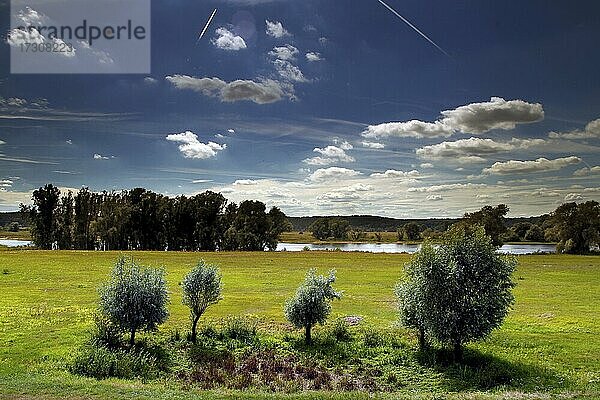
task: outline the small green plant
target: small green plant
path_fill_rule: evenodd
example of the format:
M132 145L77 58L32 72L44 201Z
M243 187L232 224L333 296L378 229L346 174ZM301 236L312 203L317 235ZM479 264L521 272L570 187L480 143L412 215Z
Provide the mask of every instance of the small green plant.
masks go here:
M191 340L194 344L197 339L197 325L200 318L209 306L217 303L222 299L221 294L222 289L221 278L218 267L205 263L202 259L193 270L187 274L182 282L183 296L183 304L187 305L190 309L190 318L192 323L191 334Z
M123 349L115 350L111 350L101 346L88 345L82 348L76 355L74 360L69 369L71 373L98 379L105 379L111 377L130 379L131 378L141 378L146 380L156 377L160 371L160 363L156 356L143 349L135 350L127 350Z
M166 307L168 300L168 295L164 269L147 268L137 265L132 258L120 257L116 263L109 281L100 288L100 311L109 318L111 322L123 331L130 333L129 347L134 347L136 332L140 330L150 331L154 330L168 318L168 312Z
M315 269L310 269L306 275L305 280L297 290L295 296L286 302L284 308L284 312L287 319L297 328L304 328L305 332L305 343L311 344L311 329L316 323L324 324L331 311L331 306L330 302L334 299L341 299L341 292L335 291L332 286L336 279L335 274L335 270L331 270L328 277L317 275Z
M228 338L238 340L245 343L251 343L256 338L257 334L258 320L243 316L233 316L225 319L222 330L223 335Z
M91 332L90 344L96 347L104 347L108 349L118 349L123 347L123 331L117 326L103 313L96 313L94 316L94 326Z
M330 329L330 333L333 338L338 341L346 342L352 340L352 334L350 331L348 322L343 318L339 318L334 320L332 325Z

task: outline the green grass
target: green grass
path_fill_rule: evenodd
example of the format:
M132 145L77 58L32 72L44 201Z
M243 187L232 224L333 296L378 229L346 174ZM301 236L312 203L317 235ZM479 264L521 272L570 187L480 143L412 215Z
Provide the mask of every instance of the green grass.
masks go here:
M202 392L195 389L182 390L180 385L171 381L154 381L146 384L136 381L111 380L101 381L73 376L65 372L65 363L86 339L97 300L97 286L106 279L114 261L120 253L75 251L57 252L5 250L0 255L0 398L91 398L135 397L140 398L219 398L262 397L268 394L225 391ZM449 398L466 399L519 397L521 392L536 393L574 393L582 398L600 398L600 258L591 256L536 255L519 257L519 266L515 274L516 288L516 304L503 327L484 342L468 346L470 353L479 360L489 359L495 367L511 370L524 379L523 383L476 394L478 387L466 385L466 392L448 394ZM363 315L366 324L397 335L412 358L415 341L410 333L394 326L396 314L392 290L410 256L399 254L379 254L332 252L277 253L186 253L138 252L133 256L144 264L166 266L171 292L170 319L161 329L162 334L187 329L188 313L182 304L178 282L199 258L219 264L223 272L224 300L208 310L203 323L233 314L252 314L261 318L265 330L276 330L285 324L282 311L283 301L292 294L308 268L317 266L321 272L334 267L339 275L336 287L344 291L343 300L334 303L333 318L346 315ZM461 382L461 370L442 370L426 363L415 367L411 385L401 389L396 398L444 398L428 394L427 386L445 391L453 392L453 386L444 384L449 378ZM285 398L368 398L365 393L320 393L286 394ZM325 333L326 328L315 329L317 338ZM471 377L465 374L464 382Z

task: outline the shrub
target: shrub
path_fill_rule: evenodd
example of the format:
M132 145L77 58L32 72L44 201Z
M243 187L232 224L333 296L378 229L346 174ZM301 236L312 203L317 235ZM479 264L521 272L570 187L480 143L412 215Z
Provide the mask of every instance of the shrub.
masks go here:
M209 306L217 303L222 299L221 294L222 289L221 276L217 267L212 265L206 264L202 259L193 270L187 274L182 282L183 296L182 302L190 308L190 317L192 322L191 341L195 343L197 338L197 324L200 318Z
M431 336L439 342L453 346L455 358L459 360L462 356L462 349L465 343L484 338L494 329L501 325L513 301L511 276L516 264L515 259L497 254L496 249L490 238L479 228L472 232L461 229L454 229L447 237L445 243L436 248L425 243L420 252L416 253L406 269L407 278L396 287L396 293L399 299L401 320L407 326L419 330L422 345L425 341L425 335Z
M335 271L331 270L328 277L316 274L316 269L310 269L306 275L305 280L297 290L294 297L286 301L284 308L284 312L287 319L297 328L305 328L305 340L308 345L311 341L311 330L314 325L318 323L323 325L331 311L330 300L341 298L341 292L335 291L331 285L335 282Z
M103 313L96 313L94 316L94 326L91 334L90 343L96 347L104 347L110 349L117 349L123 347L123 331L117 326Z
M160 369L159 363L156 357L146 350L111 350L101 346L99 347L89 345L82 348L77 354L69 369L71 373L98 379L105 379L111 377L122 378L126 379L138 377L144 379L149 379L154 377L159 373Z
M234 316L226 319L223 326L222 331L223 335L228 338L238 340L245 343L250 343L256 338L257 332L258 321L247 317Z
M330 329L330 333L333 338L338 341L342 341L343 342L352 340L352 334L350 331L348 322L343 318L339 318L334 321L332 326Z
M168 296L165 277L165 271L161 269L147 268L139 266L130 258L120 257L116 263L109 280L100 290L100 307L103 313L117 326L122 330L130 333L130 346L133 347L135 340L135 335L138 330L152 331L156 329L158 325L164 322L168 316L166 305L168 301Z

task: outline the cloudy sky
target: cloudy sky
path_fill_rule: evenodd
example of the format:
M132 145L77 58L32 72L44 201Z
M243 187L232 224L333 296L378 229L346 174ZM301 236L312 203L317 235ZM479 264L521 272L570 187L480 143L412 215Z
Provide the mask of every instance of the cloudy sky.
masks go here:
M9 58L11 39L8 15L21 11L25 19L36 10L13 10L2 0L0 9L0 210L15 210L20 202L28 202L32 190L50 181L62 188L120 189L144 187L169 195L191 194L207 190L221 191L229 200L258 199L281 207L288 215L369 214L396 217L458 216L487 204L508 203L512 215L540 215L567 201L600 200L600 56L596 50L600 30L599 1L528 0L513 2L386 0L387 4L414 25L415 30L376 0L347 1L337 0L252 0L154 1L152 5L152 73L145 75L11 75ZM219 9L201 41L197 38L214 8ZM110 66L110 54L97 49L97 62Z

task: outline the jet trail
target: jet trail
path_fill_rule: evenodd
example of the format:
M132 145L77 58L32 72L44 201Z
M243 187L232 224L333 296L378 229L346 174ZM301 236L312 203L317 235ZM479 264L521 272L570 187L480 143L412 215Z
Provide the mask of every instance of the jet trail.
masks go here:
M204 28L199 36L197 40L197 42L200 41L208 28L217 11L216 7L213 12L209 18Z
M449 57L451 56L426 35L410 22L382 0L378 0L381 4L394 14L409 26L418 33L429 42L444 54Z

